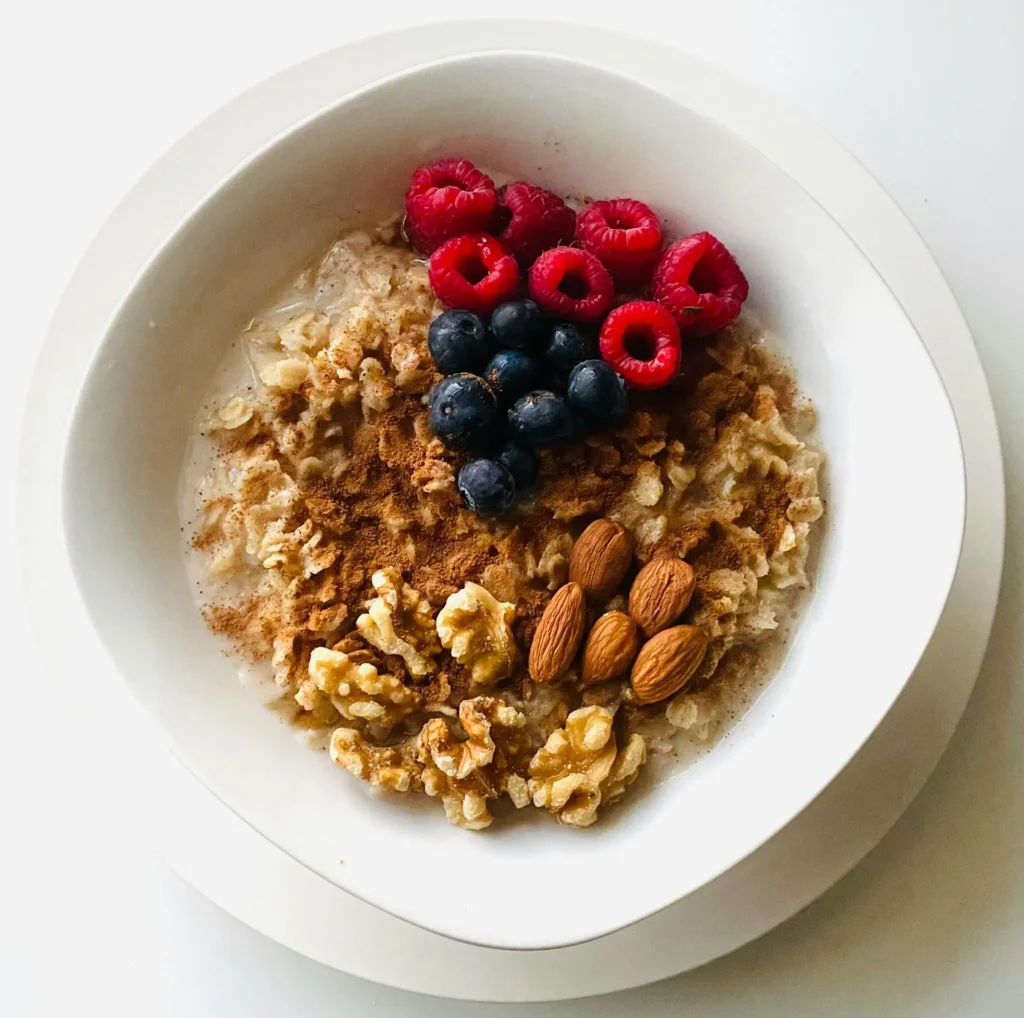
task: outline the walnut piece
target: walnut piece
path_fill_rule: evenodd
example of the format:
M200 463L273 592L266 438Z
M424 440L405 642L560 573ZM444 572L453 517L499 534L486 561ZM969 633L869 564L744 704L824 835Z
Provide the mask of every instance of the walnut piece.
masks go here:
M447 816L453 824L471 830L483 829L493 821L486 802L507 791L515 805L520 808L529 802L525 780L513 770L514 759L521 749L516 736L525 726L525 717L503 700L484 696L462 701L459 708L459 722L467 737L460 741L455 736L446 718L433 718L424 725L417 740L417 759L423 765L422 778L424 789L429 796L440 796ZM500 753L494 737L500 731L504 744Z
M345 719L370 722L381 727L393 727L420 706L420 697L416 690L406 687L396 676L379 673L377 668L369 662L354 660L345 652L318 647L311 652L309 662L309 678L300 685L294 699L307 711L318 711L326 698Z
M603 802L610 803L621 797L625 791L638 777L640 768L646 762L647 756L646 742L641 735L635 733L630 736L625 745L617 754L611 770L601 786Z
M435 670L436 666L432 658L440 652L431 605L421 594L406 583L398 570L390 568L376 571L370 579L378 596L369 603L366 613L357 618L356 627L365 640L384 653L402 657L411 675L415 677L422 677Z
M505 678L511 674L517 655L515 640L511 628L515 615L514 604L498 601L486 588L468 581L463 588L450 596L437 616L437 633L443 645L457 661L470 669L472 681L478 684L490 684Z
M380 747L368 743L359 732L353 729L339 728L333 732L330 745L330 753L332 760L355 776L375 786L399 792L418 791L424 788L420 776L421 768L409 747Z
M561 823L585 828L594 822L605 791L612 797L620 796L643 761L637 759L638 749L633 740L624 752L621 768L617 768L618 756L612 725L612 714L601 706L593 705L574 710L567 718L564 727L552 733L543 747L537 751L530 763L529 789L534 805L546 808L557 816Z

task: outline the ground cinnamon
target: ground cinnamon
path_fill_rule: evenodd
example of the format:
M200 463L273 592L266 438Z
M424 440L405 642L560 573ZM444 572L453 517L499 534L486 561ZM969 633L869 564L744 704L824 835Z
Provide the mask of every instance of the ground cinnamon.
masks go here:
M462 506L452 480L464 459L430 438L422 398L396 392L387 409L366 419L356 412L342 426L352 458L338 478L315 476L299 479L298 523L308 518L323 533L322 546L337 548L337 557L327 571L294 582L286 597L272 595L208 607L205 618L213 629L230 637L239 649L254 657L267 656L275 637L298 639L307 657L312 635L333 617L345 634L374 593L370 579L376 569L392 566L436 608L468 581L480 582L486 572L504 564L521 565L530 553L537 559L549 541L568 533L575 536L586 524L620 504L641 461L658 458L667 443L678 439L686 446L686 461L700 469L729 423L743 413L759 419L774 412L771 392L725 369L701 347L688 351L682 376L675 386L653 393L631 393L631 415L621 427L540 452L540 483L532 497L524 499L508 518L486 525ZM659 551L684 555L694 568L698 580L694 606L712 594L706 583L714 570L740 568L743 558L723 529L730 522L754 530L771 553L783 532L789 500L783 478L771 474L759 484L738 487L733 499L704 506L666 534ZM514 632L524 656L551 591L540 580L518 591ZM431 679L434 697L446 688L453 703L469 690L468 676L455 664ZM305 404L297 393L281 415L295 421ZM395 674L406 676L402 658L385 658L379 663ZM423 488L438 477L448 480L426 495ZM202 548L210 539L199 533L195 545Z

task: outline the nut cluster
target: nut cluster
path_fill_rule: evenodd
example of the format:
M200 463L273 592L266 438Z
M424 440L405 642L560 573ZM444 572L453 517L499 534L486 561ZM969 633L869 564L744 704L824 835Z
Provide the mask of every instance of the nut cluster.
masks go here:
M633 696L640 705L663 701L684 689L701 664L707 648L708 637L701 627L677 623L689 604L696 586L693 568L681 558L664 556L653 559L636 573L628 592L628 613L617 610L608 611L596 618L584 642L587 625L587 601L604 605L619 590L633 563L633 545L628 531L620 523L600 518L589 525L574 545L570 558L568 582L555 593L540 619L529 654L529 672L536 683L552 683L564 678L583 645L580 679L585 686L616 679L629 671Z

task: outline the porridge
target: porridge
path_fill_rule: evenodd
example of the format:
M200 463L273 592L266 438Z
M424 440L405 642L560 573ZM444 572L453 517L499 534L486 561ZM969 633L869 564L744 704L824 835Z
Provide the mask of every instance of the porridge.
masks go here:
M652 764L709 744L746 705L775 664L808 579L808 556L821 512L813 410L758 329L739 315L747 284L730 254L707 233L664 246L657 218L639 201L593 202L578 214L549 192L517 182L499 190L466 160L445 160L414 174L403 218L344 235L240 336L248 378L219 392L201 422L193 452L202 476L189 489L189 555L201 571L203 617L238 653L272 675L278 708L297 726L323 738L335 763L371 787L438 798L451 822L473 831L490 825L498 801L547 811L568 825L588 826Z

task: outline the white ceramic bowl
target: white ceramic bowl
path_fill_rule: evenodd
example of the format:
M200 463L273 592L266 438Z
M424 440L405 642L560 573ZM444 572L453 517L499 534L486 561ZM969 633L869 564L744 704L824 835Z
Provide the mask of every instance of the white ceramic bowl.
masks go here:
M398 916L448 936L503 948L546 948L592 939L642 918L720 876L779 829L825 788L882 719L912 672L945 602L958 558L964 514L963 466L953 413L924 347L882 278L833 219L789 177L744 141L659 94L597 68L550 56L510 53L448 60L389 79L323 110L253 156L198 207L152 259L114 316L80 396L66 451L63 511L69 555L94 625L129 688L162 728L175 753L220 798L261 833L328 880ZM730 736L688 770L631 798L586 832L545 824L517 824L471 835L448 825L440 811L372 797L324 755L311 753L236 680L234 667L200 620L186 581L175 497L188 430L227 342L286 277L334 238L340 221L397 207L412 167L426 159L453 152L564 192L640 196L655 207L672 233L708 228L731 246L751 281L751 307L777 334L820 410L820 436L829 454L828 523L813 598L783 668Z

